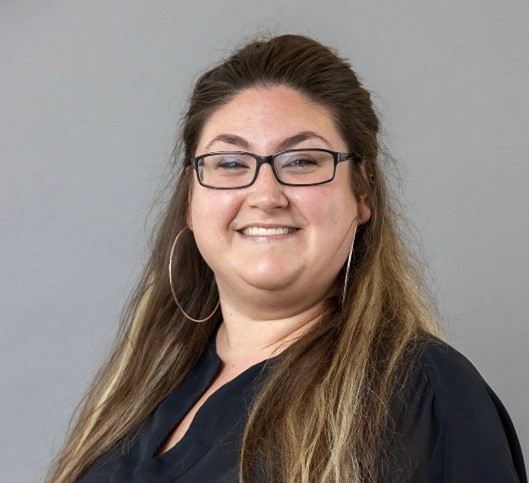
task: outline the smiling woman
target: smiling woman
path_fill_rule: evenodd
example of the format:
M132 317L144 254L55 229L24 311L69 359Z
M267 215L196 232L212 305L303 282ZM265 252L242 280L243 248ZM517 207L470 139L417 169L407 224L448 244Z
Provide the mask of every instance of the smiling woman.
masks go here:
M321 312L349 253L355 228L369 219L369 210L364 195L357 201L351 184L350 163L335 164L333 153L337 151L347 151L347 144L339 133L328 109L313 102L297 91L284 86L247 88L216 111L206 123L199 139L197 149L200 159L207 150L226 152L244 149L263 154L281 152L270 165L253 163L253 173L238 175L247 178L242 181L244 189L226 190L208 189L200 185L196 177L192 191L188 223L194 234L200 253L215 275L222 305L236 312L251 310L249 316L256 320L282 318L282 312L295 313L299 324L303 324L305 309ZM293 168L285 167L283 160L298 153L284 149L333 149L319 152L311 158L321 160L320 169L304 174L290 174ZM210 181L223 180L225 175L210 175ZM282 184L286 175L289 185ZM292 185L299 179L302 186Z
M377 119L369 95L347 63L328 48L306 37L286 35L248 44L198 80L183 124L180 175L161 223L153 252L124 320L120 340L90 390L63 449L50 471L48 482L342 482L506 482L527 481L517 437L504 407L473 366L440 338L440 331L416 264L399 233L379 159Z

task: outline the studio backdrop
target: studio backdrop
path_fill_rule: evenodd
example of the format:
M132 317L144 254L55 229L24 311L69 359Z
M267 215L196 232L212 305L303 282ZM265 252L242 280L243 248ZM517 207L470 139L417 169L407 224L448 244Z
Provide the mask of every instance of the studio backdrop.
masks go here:
M429 262L429 273L449 340L477 366L508 408L529 458L529 345L528 229L529 143L529 4L526 0L370 1L270 0L266 2L235 0L169 1L155 0L69 1L3 0L0 5L0 374L2 393L0 400L0 482L35 482L43 480L46 466L60 446L69 418L102 360L115 333L121 309L145 261L150 230L155 223L164 180L180 118L191 84L199 73L255 34L292 32L311 35L346 55L372 93L384 123L383 141L398 166L401 182L395 186L405 212L415 227L421 256Z

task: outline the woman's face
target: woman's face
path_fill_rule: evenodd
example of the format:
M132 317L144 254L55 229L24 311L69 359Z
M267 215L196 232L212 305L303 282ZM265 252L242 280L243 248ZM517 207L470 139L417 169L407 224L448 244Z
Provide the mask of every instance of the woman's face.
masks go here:
M214 272L221 298L238 305L260 300L264 305L274 299L277 307L289 303L299 308L308 307L324 299L334 287L336 278L348 255L356 225L368 220L370 213L364 201L355 199L351 186L350 161L338 163L335 179L327 184L312 186L284 186L277 181L269 164L262 165L255 183L249 187L230 190L218 190L202 187L194 176L188 220L202 256ZM323 148L347 153L348 147L338 132L327 108L311 101L297 91L282 85L268 88L251 88L243 91L215 112L205 125L198 144L196 155L214 151L246 151L266 156L288 148Z

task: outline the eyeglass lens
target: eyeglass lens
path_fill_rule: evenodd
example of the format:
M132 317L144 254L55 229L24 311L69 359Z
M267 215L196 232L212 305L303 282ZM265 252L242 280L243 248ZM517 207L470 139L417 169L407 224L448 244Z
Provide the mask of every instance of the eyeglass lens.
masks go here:
M332 154L326 151L308 150L306 151L298 151L286 152L276 155L274 159L274 168L276 175L281 182L294 185L307 185L325 182L333 179L335 162ZM226 188L242 187L251 184L254 180L258 164L256 158L248 154L232 153L226 153L209 154L199 159L198 172L201 182L211 187Z

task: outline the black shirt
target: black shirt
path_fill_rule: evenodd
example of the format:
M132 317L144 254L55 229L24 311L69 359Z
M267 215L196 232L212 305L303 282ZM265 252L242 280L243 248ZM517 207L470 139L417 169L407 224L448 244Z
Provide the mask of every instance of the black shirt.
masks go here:
M397 436L393 453L394 459L387 476L388 481L407 481L421 483L492 483L527 482L521 450L513 425L503 405L469 361L454 349L439 341L431 340L421 353L414 376L410 380L410 397L406 404L397 405L393 410ZM172 448L160 456L155 455L172 431L212 383L222 363L212 342L189 377L168 396L150 417L135 437L101 458L80 478L79 483L233 483L238 481L238 452L249 409L260 384L266 375L268 364L263 362L251 367L211 395L197 413L184 437Z

